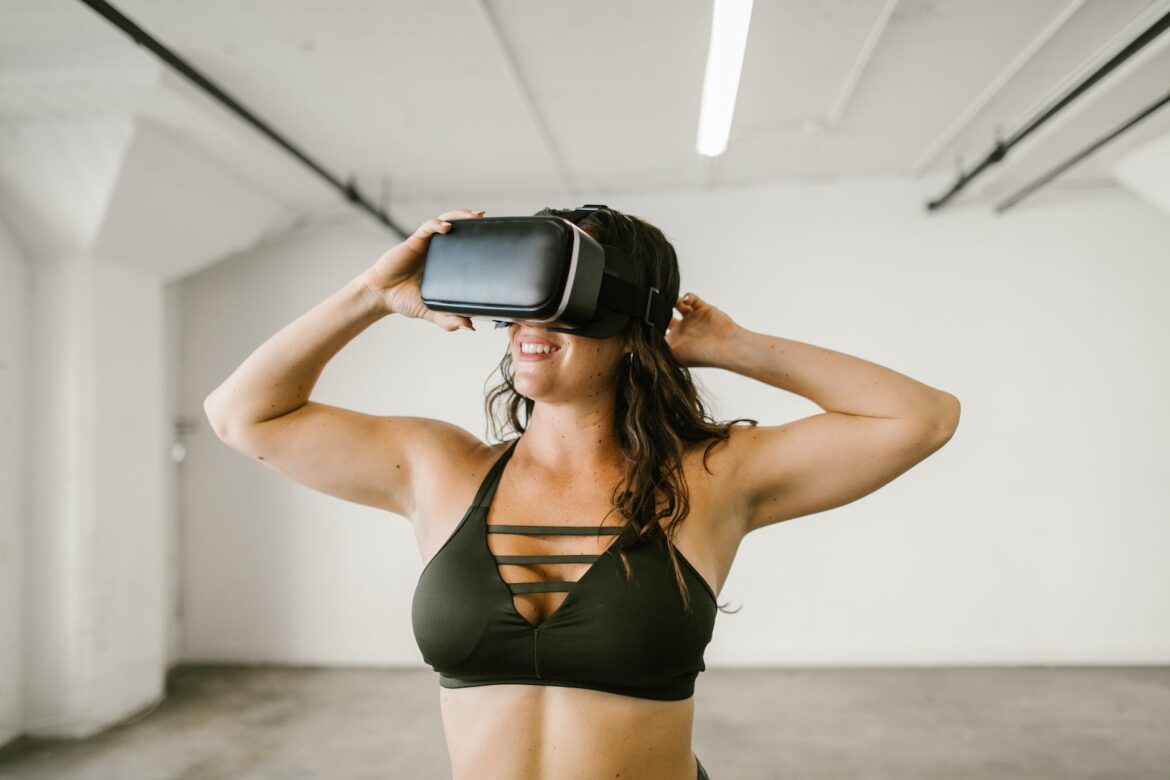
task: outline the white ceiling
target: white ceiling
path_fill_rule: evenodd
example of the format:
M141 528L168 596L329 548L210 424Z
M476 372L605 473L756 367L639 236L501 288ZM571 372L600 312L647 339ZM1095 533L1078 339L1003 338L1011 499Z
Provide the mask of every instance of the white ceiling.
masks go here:
M1099 64L1170 5L1162 0L900 0L879 30L887 0L756 0L731 140L725 155L710 161L693 151L711 16L711 0L596 0L587 4L509 0L116 0L116 6L341 177L355 175L368 193L400 199L563 191L589 198L625 190L738 187L763 183L885 176L938 176L979 161L998 129L1011 133L1089 65ZM125 113L148 115L271 196L307 210L338 199L280 150L205 98L90 9L73 0L0 0L0 125ZM969 194L1011 192L1160 97L1170 83L1170 48L1160 38L1142 58L1101 84L987 175ZM1049 187L1109 185L1113 181L1102 149ZM1110 146L1110 155L1170 126L1170 107ZM869 59L859 62L869 37L876 34Z

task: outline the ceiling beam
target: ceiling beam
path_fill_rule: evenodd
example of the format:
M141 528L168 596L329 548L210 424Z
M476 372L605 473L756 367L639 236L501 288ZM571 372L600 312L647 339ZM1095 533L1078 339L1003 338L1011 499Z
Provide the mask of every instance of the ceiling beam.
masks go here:
M1064 26L1084 4L1087 0L1072 0L1036 37L1032 39L1007 67L987 85L984 89L934 141L927 145L923 152L906 170L907 175L916 178L939 156L970 123L1003 89L1022 69Z
M357 208L369 214L404 239L410 234L390 219L384 210L370 201L361 193L353 179L344 182L295 145L252 111L159 41L105 0L79 0L84 4L129 36L135 43L142 46L282 148L337 190Z
M949 190L942 195L926 202L926 207L930 212L939 209L988 169L1001 163L1010 151L1030 138L1032 143L1024 148L1035 148L1039 139L1063 126L1108 91L1107 86L1096 86L1101 83L1114 86L1158 52L1170 38L1161 36L1170 26L1170 13L1164 13L1155 22L1135 37L1105 62L1096 66L1090 74L1082 78L1078 74L1076 84L1070 90L1060 90L1055 100L1042 106L1038 113L1026 118L1021 128L1014 130L1006 141L997 138L993 147L971 171L961 172ZM1138 17L1145 22L1148 12ZM981 179L986 185L987 177Z
M503 34L487 0L472 0L472 5L478 10L491 39L520 95L528 114L557 169L569 195L575 199L580 197L580 190L563 153L526 80L517 62L511 47Z
M826 126L831 128L838 126L846 108L864 71L867 67L880 40L897 5L898 0L886 0L866 38L825 121Z

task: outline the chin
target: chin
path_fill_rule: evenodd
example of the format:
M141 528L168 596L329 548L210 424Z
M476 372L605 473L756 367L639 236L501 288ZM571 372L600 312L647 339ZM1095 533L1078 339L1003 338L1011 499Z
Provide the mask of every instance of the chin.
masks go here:
M551 401L560 402L573 397L581 392L581 384L558 374L551 372L544 373L542 368L531 372L527 371L522 367L513 374L513 385L519 394L534 401Z
M517 392L526 397L535 400L539 400L542 396L546 395L550 389L550 382L546 380L530 376L528 371L524 368L515 371L513 378L513 384Z

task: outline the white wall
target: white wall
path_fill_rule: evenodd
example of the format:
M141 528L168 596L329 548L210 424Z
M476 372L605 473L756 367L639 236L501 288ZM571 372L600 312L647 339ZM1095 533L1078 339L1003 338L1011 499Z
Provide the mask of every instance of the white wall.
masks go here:
M328 230L295 231L240 259L223 262L178 284L182 360L178 415L202 423L186 438L188 457L179 470L180 659L359 664L411 659L408 600L418 556L409 521L308 490L271 472L222 444L209 427L201 404L208 393L273 332L359 273L389 240L380 229L360 220ZM388 409L447 418L478 430L476 407L481 370L430 372L415 345L435 342L439 329L425 322L385 322L355 339L336 359L319 383L314 398L363 409ZM445 356L486 365L482 338L463 333L442 344ZM462 375L461 384L443 385L456 372Z
M0 470L0 746L21 732L23 714L24 631L23 536L25 463L23 458L25 429L25 331L26 269L23 254L10 235L7 224L0 220L0 462L3 466Z
M945 448L891 484L852 505L769 527L747 537L720 597L743 610L719 616L707 664L835 664L1163 662L1170 658L1170 572L1163 562L1170 543L1170 474L1167 352L1170 220L1120 188L1039 194L1002 216L961 202L928 216L922 203L944 185L874 180L843 184L761 187L730 192L581 198L581 202L604 202L660 225L680 253L684 286L722 308L745 327L843 351L884 365L957 395L964 406L960 429ZM407 520L318 494L268 470L220 443L206 423L189 437L190 457L182 471L182 659L421 666L410 628L409 604L421 563ZM297 233L201 272L182 283L182 414L198 420L203 398L262 342L364 269L394 241L359 218ZM326 369L312 398L373 413L440 416L485 437L483 386L506 344L485 322L478 333L448 334L427 322L387 318L356 338ZM722 370L697 369L718 418L751 417L771 426L820 411L805 399ZM448 208L485 208L489 216L576 204L535 198L524 202L398 204L394 213L410 228Z
M6 361L0 391L0 456L5 466L0 489L0 743L16 735L81 737L93 734L160 699L172 650L168 629L175 624L173 466L168 455L175 435L173 317L169 317L166 281L252 244L269 230L287 225L292 215L160 127L127 117L100 121L15 123L0 143L0 209L14 238L0 237L0 266L2 270L0 360ZM20 402L12 383L23 383L25 400ZM20 444L11 440L21 425L27 432Z

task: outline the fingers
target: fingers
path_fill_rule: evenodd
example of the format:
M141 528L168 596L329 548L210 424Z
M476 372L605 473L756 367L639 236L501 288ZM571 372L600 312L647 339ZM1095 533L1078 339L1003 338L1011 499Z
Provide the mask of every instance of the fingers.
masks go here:
M487 213L483 210L475 211L463 209L446 211L438 217L422 223L412 238L426 238L435 233L448 233L452 226L445 221L456 218L481 218Z
M425 255L430 236L436 233L445 233L451 229L450 223L446 223L440 218L435 218L426 221L420 225L414 233L406 238L402 245L408 248L408 250L421 256Z
M414 234L404 242L421 255L425 252L425 244L431 235L437 233L447 233L453 226L445 220L461 218L481 218L487 213L483 210L475 211L464 209L448 210L436 218L430 219L421 224ZM429 310L422 317L449 332L462 329L475 330L472 320L463 316L436 312Z
M422 318L449 332L453 332L460 329L462 326L459 318L449 314L428 310Z
M698 308L702 302L696 294L689 292L679 298L676 302L676 307L685 314Z
M428 308L421 318L429 321L449 332L453 332L463 329L474 331L476 330L471 319L466 316L435 311Z
M442 217L428 220L421 224L416 232L415 236L424 237L437 232L445 232L451 225L445 222Z
M486 211L475 211L463 209L457 209L445 212L439 216L439 220L445 220L453 218L466 218L481 217L485 215Z
M477 218L482 217L487 213L483 211L474 211L463 209L446 211L438 217L426 221L420 225L410 239L426 239L434 233L447 233L452 226L445 221L454 218Z

